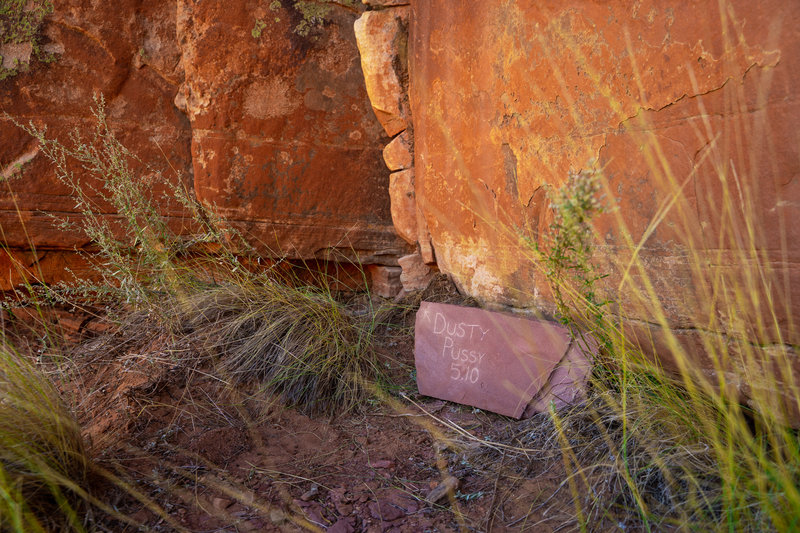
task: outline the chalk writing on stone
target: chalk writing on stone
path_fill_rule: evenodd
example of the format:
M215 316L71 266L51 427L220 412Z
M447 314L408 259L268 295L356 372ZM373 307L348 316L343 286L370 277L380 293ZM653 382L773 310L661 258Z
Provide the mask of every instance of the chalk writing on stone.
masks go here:
M519 418L533 398L542 388L553 370L570 348L571 342L566 329L554 323L525 319L479 309L423 302L417 314L415 328L415 357L418 387L421 394L457 402Z

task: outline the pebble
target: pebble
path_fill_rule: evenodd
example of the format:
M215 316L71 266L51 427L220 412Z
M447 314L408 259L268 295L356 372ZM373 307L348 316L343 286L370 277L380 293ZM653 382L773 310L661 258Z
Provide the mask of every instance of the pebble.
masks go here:
M212 504L215 509L219 511L223 511L231 505L231 501L220 497L216 497L212 499Z
M315 483L310 489L303 494L300 498L302 501L306 502L314 498L318 495L319 491L319 486Z
M370 467L380 469L387 469L392 468L396 465L393 461L384 459L385 460L377 460L370 463L369 464Z
M379 519L385 522L390 522L403 517L406 515L405 511L387 501L381 502L374 502L369 505L370 512L373 518Z
M276 508L270 510L270 521L275 525L280 525L284 523L287 519L286 514L281 510Z
M354 533L355 529L352 523L352 519L341 518L327 529L327 533Z
M452 476L447 476L433 489L429 493L426 499L428 503L432 505L443 499L450 493L456 490L460 484L460 480Z

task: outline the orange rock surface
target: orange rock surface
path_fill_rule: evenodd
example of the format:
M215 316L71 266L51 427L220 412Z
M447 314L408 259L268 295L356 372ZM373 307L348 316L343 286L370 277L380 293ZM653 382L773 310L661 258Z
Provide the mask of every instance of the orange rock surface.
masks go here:
M452 274L465 291L488 303L552 308L552 299L531 250L522 237L541 243L553 218L546 190L563 186L570 172L599 167L608 180L607 200L617 208L596 221L601 243L596 259L608 276L599 289L617 300L640 332L647 333L658 314L644 308L639 294L650 290L660 299L667 324L682 331L691 352L702 353L701 333L693 330L714 320L733 335L743 333L763 344L800 342L792 317L800 311L800 183L800 144L796 126L800 113L797 89L800 84L800 4L793 2L643 0L634 2L456 2L434 0L412 3L409 46L410 100L413 112L416 202L429 228L439 269ZM752 307L725 317L716 297L730 307Z
M120 140L145 163L168 170L172 166L190 180L190 130L186 118L173 105L175 93L184 76L180 50L175 39L175 7L158 1L124 1L92 8L73 2L56 2L53 14L49 16L43 28L46 46L54 51L55 61L49 64L33 64L30 71L0 81L0 173L4 177L18 176L2 183L0 194L0 223L4 245L21 250L36 248L38 257L57 250L68 251L88 244L85 235L58 230L48 213L69 214L77 211L67 188L56 179L51 164L40 152L34 140L2 116L4 111L22 123L34 122L37 127L47 127L48 135L66 141L71 130L80 129L84 137L90 137L94 127L91 111L93 94L104 94L110 124ZM181 212L164 210L176 226L180 224ZM101 204L99 209L109 212L110 206ZM58 277L57 268L46 268ZM1 288L7 288L4 275Z
M51 64L33 63L30 70L0 81L0 110L27 124L29 120L48 128L48 135L65 140L75 127L90 136L93 127L92 94L104 94L111 127L122 142L146 164L165 171L171 177L176 170L197 197L247 233L251 241L265 251L297 258L325 257L336 250L367 263L393 264L410 249L392 227L388 192L389 178L381 153L388 140L370 108L352 27L359 13L334 5L324 22L304 37L295 33L301 15L290 5L275 11L264 1L211 3L186 0L101 3L66 1L54 2L54 12L45 20L43 42L57 59ZM4 260L42 273L46 280L62 279L58 265L75 263L69 253L88 244L85 235L56 229L48 213L74 214L76 209L65 188L55 178L51 166L28 135L0 116L0 176L16 174L0 191L0 226L12 255L32 262ZM162 210L177 231L186 226L185 213L165 205ZM18 281L17 274L3 277L0 289L7 289ZM37 268L36 257L48 257ZM257 21L262 22L260 35L256 36ZM100 205L112 217L112 208ZM34 247L36 256L24 255Z
M397 255L407 247L391 227L386 169L381 151L388 140L370 108L352 26L358 14L334 6L325 25L306 37L294 33L298 14L292 7L271 10L266 2L212 3L179 0L177 30L186 72L185 96L192 133L192 155L195 189L200 200L216 206L227 220L234 221L265 248L284 251L298 257L323 256L334 249L349 256L356 250L362 261L395 264ZM252 35L256 19L267 24L256 38Z

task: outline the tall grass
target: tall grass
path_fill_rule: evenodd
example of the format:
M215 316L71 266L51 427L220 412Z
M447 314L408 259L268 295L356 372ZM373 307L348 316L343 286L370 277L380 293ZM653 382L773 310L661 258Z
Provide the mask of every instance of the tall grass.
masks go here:
M82 518L85 509L90 466L90 460L78 424L52 384L37 372L35 368L13 349L3 344L0 348L0 530L18 532L67 530L80 531L86 528Z
M681 530L782 531L800 529L800 437L791 426L800 423L800 395L794 326L789 285L782 270L788 249L777 255L764 244L776 240L766 225L759 186L762 153L755 153L759 140L747 137L768 129L757 114L752 119L745 101L734 100L733 111L739 114L733 131L716 127L698 98L702 122L696 134L710 143L703 162L714 169L706 203L714 233L701 238L693 200L684 184L693 177L674 172L652 126L643 118L631 134L640 146L659 198L655 215L636 241L624 213L612 205L601 224L623 240L621 248L603 248L603 235L597 230L598 197L614 198L615 188L601 168L571 178L563 189L551 197L555 222L545 247L525 241L529 258L547 278L563 321L577 330L590 330L601 342L603 350L592 378L588 405L536 421L539 435L556 434L576 508L577 523L582 530L592 529L597 521L658 531L669 528ZM685 311L692 321L676 326L659 280L658 266L647 255L648 239L668 221L679 239L671 244L682 252L693 284L682 288L684 300L697 306ZM723 9L723 24L731 24L731 12ZM602 83L587 59L585 69ZM749 145L753 147L743 154L730 149ZM539 436L531 444L543 445Z
M127 480L107 469L92 457L98 450L90 450L83 437L80 425L52 382L45 374L3 339L0 349L0 532L16 533L68 531L72 532L95 531L97 527L126 525L137 527L141 525L108 503L103 493L120 491L136 500L177 531L184 530L164 510Z
M609 255L600 248L595 218L605 213L613 213L606 174L596 169L571 175L564 186L550 194L553 219L549 234L539 244L509 230L509 237L522 241L529 258L549 282L559 318L576 335L591 333L601 346L590 381L587 402L561 412L549 411L520 424L503 458L519 454L513 468L530 471L532 462L558 457L568 474L558 490L567 492L574 506L569 516L558 512L557 504L550 509L551 520L585 531L614 528L653 531L675 530L792 531L800 527L800 435L797 415L799 398L792 371L795 347L766 341L750 328L733 329L730 324L754 324L761 319L773 335L786 327L774 318L779 314L764 303L760 298L772 287L747 282L741 272L713 277L704 271L703 248L691 249L698 280L712 280L698 288L713 296L711 311L731 322L695 324L689 333L698 334L701 350L686 341L687 331L674 327L650 278L653 267L635 253ZM760 283L774 281L769 260L741 264L758 270ZM758 256L758 243L750 240L748 255ZM642 335L641 316L653 320ZM622 217L615 217L619 227L625 228ZM614 272L618 285L608 284Z
M775 170L779 139L772 139L768 112L771 68L747 71L747 85L731 78L719 90L715 108L710 109L689 64L685 66L695 97L678 102L690 117L668 123L686 126L702 147L687 170L677 168L665 142L664 124L653 124L646 109L651 87L645 87L631 36L617 27L628 48L619 59L620 71L632 70L630 77L604 70L608 63L588 55L589 45L569 33L566 14L549 28L537 27L533 37L538 65L550 65L552 79L532 81L561 91L531 90L545 108L553 102L568 102L563 125L553 124L568 153L587 154L590 141L600 130L610 138L624 135L633 151L626 160L570 163L586 172L550 177L553 183L566 185L551 195L551 234L535 242L522 233L523 216L499 212L509 199L484 202L485 176L472 175L468 162L481 159L460 154L456 132L444 118L459 116L459 111L436 109L440 135L452 156L468 210L494 232L495 251L515 267L519 253L551 290L537 286L527 301L548 293L560 318L576 332L589 331L601 341L587 404L569 411L538 416L530 422L525 453L557 448L569 476L563 486L575 503L572 523L583 530L617 527L648 530L781 531L800 529L800 442L796 428L800 423L800 373L789 271L797 245L789 241L791 222L783 209L796 199L783 197L766 178ZM726 72L741 72L734 50L747 41L730 3L722 0L719 7L718 47ZM540 156L532 147L542 135L524 124L545 120L513 97L504 103L506 116L521 116L515 131L532 139L511 139L520 152ZM563 64L585 76L598 93L588 96L574 92ZM653 208L651 218L639 226L634 201L619 197L622 190ZM450 220L433 205L424 209L455 228L447 238L462 234L463 221ZM589 111L611 115L610 126L582 123ZM620 176L628 163L636 169L635 184ZM508 21L525 15L509 4ZM609 79L622 84L633 78L633 87L609 86ZM497 260L499 273L512 270ZM528 185L543 181L538 175Z

